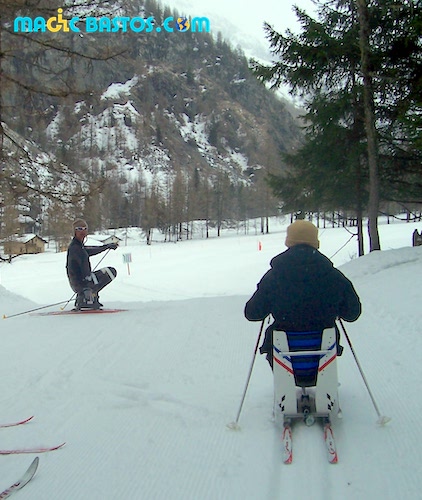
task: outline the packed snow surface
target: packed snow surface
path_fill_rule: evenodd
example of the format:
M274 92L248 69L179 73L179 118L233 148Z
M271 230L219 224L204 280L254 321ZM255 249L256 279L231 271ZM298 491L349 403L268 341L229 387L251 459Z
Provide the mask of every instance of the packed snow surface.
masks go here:
M227 232L220 238L146 245L135 230L123 236L119 249L91 258L92 264L115 266L118 277L100 294L104 306L128 309L118 314L45 316L38 313L59 310L65 303L15 317L11 315L68 299L72 296L64 271L66 254L47 250L44 254L22 256L0 266L0 290L1 318L0 424L34 415L33 421L19 427L0 429L0 449L67 443L63 449L41 455L38 474L15 498L28 499L233 500L322 499L421 499L420 479L422 438L418 424L422 404L418 383L422 380L422 337L420 329L422 266L422 247L411 247L412 232L422 224L396 222L380 224L382 250L356 259L356 241L342 228L320 230L321 249L353 282L364 307L359 321L345 325L380 412L393 420L386 426L377 426L378 416L345 338L343 356L338 359L340 400L344 418L333 423L339 458L338 465L328 464L320 426L299 423L293 428L294 464L283 465L280 441L281 430L273 421L272 373L263 357L257 355L236 432L226 426L236 418L261 324L245 321L242 310L273 256L284 250L286 221L279 221L268 235ZM33 460L31 455L0 456L0 492L12 484ZM124 263L130 253L132 263Z

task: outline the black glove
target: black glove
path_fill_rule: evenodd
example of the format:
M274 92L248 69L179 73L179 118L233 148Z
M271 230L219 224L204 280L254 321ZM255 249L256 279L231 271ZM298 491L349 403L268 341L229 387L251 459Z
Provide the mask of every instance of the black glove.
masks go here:
M118 244L116 243L111 243L106 245L107 249L111 249L116 250L118 248Z

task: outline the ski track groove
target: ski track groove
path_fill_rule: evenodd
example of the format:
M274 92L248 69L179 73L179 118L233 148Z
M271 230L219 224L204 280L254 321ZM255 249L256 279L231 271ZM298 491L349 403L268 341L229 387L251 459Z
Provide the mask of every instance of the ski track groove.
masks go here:
M189 323L184 315L179 315L168 328L183 332L177 344L166 342L163 334L158 337L139 327L139 317L135 323L140 335L132 339L130 351L122 340L123 332L116 336L115 320L94 331L94 322L84 322L82 331L74 328L73 317L62 322L57 342L61 353L52 365L46 362L44 371L33 384L42 397L40 403L53 400L53 394L60 394L54 404L62 407L67 416L65 420L52 425L51 430L60 429L67 441L66 454L71 455L71 461L84 471L75 486L70 478L58 483L53 478L51 486L60 499L72 499L86 491L92 491L91 499L109 498L118 492L121 498L138 498L139 492L148 499L214 499L216 490L220 499L232 500L241 491L246 496L238 470L238 461L253 474L253 466L242 453L237 436L226 429L226 425L236 409L244 381L244 365L250 361L250 347L235 335L227 336L227 329L239 330L238 320L228 325L202 327L200 332L195 322ZM221 414L220 394L227 386L226 370L234 364L241 365L230 397L225 396L228 413ZM56 455L49 465L55 470L54 477L63 476L60 466L60 455ZM169 418L176 422L180 431L176 434L167 431ZM211 395L201 388L209 385L208 378L212 376L216 388ZM215 362L204 369L203 360L204 349ZM98 462L98 450L105 442L112 453L104 453ZM42 493L41 479L31 490L35 498ZM218 486L220 480L234 475L233 488L228 489L225 481ZM45 360L51 346L46 337L41 356ZM219 356L222 341L227 342L228 357ZM248 325L252 334L248 336L253 346L256 337L255 325ZM137 463L138 476L133 477L133 469L119 464ZM125 369L123 378L118 369L123 362L134 368ZM144 361L155 357L158 363L144 367ZM218 453L206 453L207 448L215 450L215 441L219 442ZM156 318L144 318L146 324L156 325ZM72 406L71 401L84 401L80 409ZM91 410L88 416L84 410L86 401L90 401ZM207 470L219 470L219 477L211 477ZM37 318L37 321L49 322L52 318ZM133 448L120 444L133 441ZM215 317L223 313L214 310L210 312ZM95 481L90 477L96 473ZM183 322L183 329L177 322Z
M346 500L377 498L381 491L385 500L395 499L399 480L402 497L409 500L419 498L420 490L414 464L417 454L414 441L401 441L400 424L413 425L421 409L421 400L415 396L413 381L422 379L420 364L421 338L411 334L407 340L403 320L395 309L383 310L375 302L367 307L379 314L379 331L369 330L375 319L365 311L358 323L346 326L381 411L394 419L385 429L376 427L377 416L345 339L345 353L339 360L339 392L344 419L333 424L339 458L339 464L328 465L321 427L297 425L293 428L294 463L289 466L283 464L280 441L281 432L271 420L272 390L271 372L263 358L257 358L240 420L241 431L230 431L225 427L236 415L259 327L243 320L242 313L245 297L232 297L219 300L200 299L178 303L136 304L133 311L126 312L123 329L117 316L102 323L93 318L48 318L16 319L28 330L34 320L44 329L37 338L37 352L22 369L17 385L22 397L17 402L7 382L2 401L8 408L8 416L35 413L35 421L18 429L1 429L2 447L65 440L66 448L42 457L38 474L27 490L19 493L21 499L44 500L46 489L62 500L85 498L103 500L111 498L161 500L241 500L297 498L298 488L312 491L312 500L336 500L339 486ZM2 463L2 485L21 470L22 457L8 457ZM11 381L12 361L26 345L18 336L16 342L7 341L15 350L4 363L5 381ZM390 360L374 354L374 346L381 345L393 355ZM203 303L207 303L202 323L198 324L195 311ZM404 331L400 344L390 330ZM411 380L404 385L406 366ZM252 487L248 477L257 477ZM415 411L409 412L409 401Z

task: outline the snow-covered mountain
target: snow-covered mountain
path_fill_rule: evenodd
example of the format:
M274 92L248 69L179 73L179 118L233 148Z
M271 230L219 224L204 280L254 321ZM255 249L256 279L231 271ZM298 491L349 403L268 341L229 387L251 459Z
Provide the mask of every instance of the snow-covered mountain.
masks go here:
M3 44L12 56L5 61L4 70L17 82L4 90L4 120L14 132L74 172L74 179L90 179L93 194L107 183L109 193L122 195L114 203L118 208L129 204L131 213L141 212L139 204L132 206L134 191L139 200L154 182L163 191L162 198L168 201L177 174L185 183L197 176L195 183L202 183L217 192L223 180L234 191L246 188L246 198L254 199L260 205L250 217L265 211L261 200L268 198L263 180L266 173L281 170L281 153L292 150L301 138L300 129L287 104L260 84L251 73L244 53L233 45L234 37L227 41L217 35L204 32L174 33L76 33L57 34L50 44L63 50L50 49L46 55L30 37L17 37L20 45L14 44L14 38L5 30ZM124 3L125 15L153 16L157 20L171 12L153 0L140 7L136 1ZM25 164L14 164L16 176L24 176ZM139 217L134 221L125 216L127 225L140 225ZM104 206L90 207L91 212L104 213ZM35 206L32 218L45 218ZM43 72L31 63L39 59ZM223 218L238 217L227 210ZM44 92L33 92L36 87L42 87ZM111 222L111 216L105 214L105 219ZM54 178L53 185L61 184ZM93 201L94 195L85 197Z

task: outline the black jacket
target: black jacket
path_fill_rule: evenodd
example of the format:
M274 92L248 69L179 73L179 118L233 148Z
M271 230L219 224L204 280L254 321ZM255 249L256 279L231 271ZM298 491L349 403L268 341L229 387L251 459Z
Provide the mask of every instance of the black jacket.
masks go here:
M80 293L86 285L83 280L91 275L91 267L89 257L100 253L108 248L107 245L88 247L84 246L75 236L69 245L67 253L67 260L66 267L68 279L73 290Z
M272 314L274 321L272 328L287 331L313 331L335 326L335 318L340 317L347 321L355 321L361 313L361 304L358 296L352 284L340 271L333 267L331 261L317 250L308 245L300 244L293 247L271 259L271 268L263 277L257 286L257 290L245 306L245 315L248 320L254 321L263 320L267 315Z

